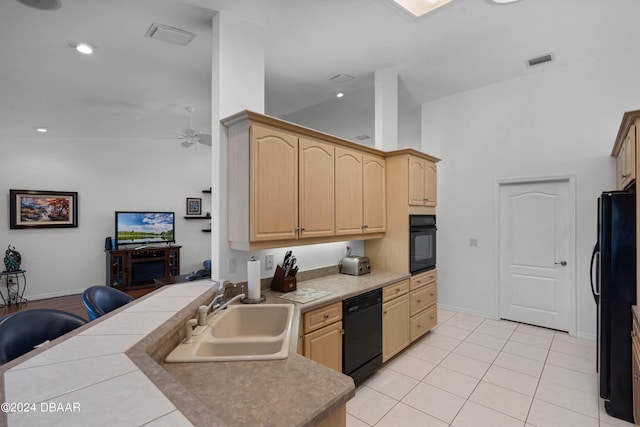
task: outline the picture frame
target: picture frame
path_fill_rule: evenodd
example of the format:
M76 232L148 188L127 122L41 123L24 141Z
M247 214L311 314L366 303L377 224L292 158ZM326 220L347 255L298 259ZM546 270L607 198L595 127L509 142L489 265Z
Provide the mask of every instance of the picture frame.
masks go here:
M31 190L20 190L10 189L10 229L49 228L78 228L78 192L53 191Z
M189 215L195 215L200 216L202 213L202 199L200 198L187 198L186 201L186 214Z

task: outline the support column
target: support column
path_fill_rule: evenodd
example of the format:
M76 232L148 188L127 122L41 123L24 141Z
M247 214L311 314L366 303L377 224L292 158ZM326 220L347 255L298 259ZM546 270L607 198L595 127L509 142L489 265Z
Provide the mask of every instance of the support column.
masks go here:
M221 119L246 109L264 114L265 96L264 47L264 28L244 21L220 11L213 19L212 82L212 210L211 254L213 278L230 278L228 271L229 249L227 238L227 141L224 129L219 123Z
M375 70L374 75L374 80L375 100L374 104L375 114L375 148L385 151L392 151L398 149L398 75L394 68L389 67Z

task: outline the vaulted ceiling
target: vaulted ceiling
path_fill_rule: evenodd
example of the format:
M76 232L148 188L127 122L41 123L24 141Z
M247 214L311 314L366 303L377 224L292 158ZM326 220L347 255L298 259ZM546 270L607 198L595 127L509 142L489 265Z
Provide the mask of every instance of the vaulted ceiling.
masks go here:
M348 92L372 85L374 70L392 66L416 105L466 90L568 64L585 64L623 53L636 54L638 0L522 0L510 5L494 6L483 0L455 0L418 20L410 19L384 0L62 0L57 11L43 11L23 5L16 0L3 0L0 6L0 136L35 136L35 126L48 126L48 135L64 137L102 136L107 137L170 137L190 124L184 106L196 106L193 121L196 130L209 130L211 122L211 19L217 11L232 14L265 27L266 113L277 117L330 100L338 88ZM191 31L198 34L186 48L143 36L153 22ZM94 43L97 49L92 56L80 56L68 44L80 41ZM552 52L555 61L532 68L526 65L528 59ZM350 74L356 78L342 86L329 80L338 73Z

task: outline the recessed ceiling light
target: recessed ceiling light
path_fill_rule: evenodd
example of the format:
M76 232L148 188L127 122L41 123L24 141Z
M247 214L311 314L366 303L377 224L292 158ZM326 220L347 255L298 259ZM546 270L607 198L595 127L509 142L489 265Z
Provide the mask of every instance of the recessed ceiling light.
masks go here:
M336 97L340 98L344 96L344 92L340 91L337 91L339 92L336 92Z
M38 132L42 133L46 133L48 130L48 128L44 127L35 127L34 129Z
M92 54L94 49L93 46L87 43L78 43L75 45L75 49L79 52L87 55Z

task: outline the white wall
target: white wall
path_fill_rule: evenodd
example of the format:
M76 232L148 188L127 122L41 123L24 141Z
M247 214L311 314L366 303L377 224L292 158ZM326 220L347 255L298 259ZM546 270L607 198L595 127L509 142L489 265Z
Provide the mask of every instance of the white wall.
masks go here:
M37 138L0 138L1 155L0 184L4 202L0 210L0 258L4 258L4 251L10 243L22 254L22 268L27 270L26 299L37 299L78 293L92 285L105 283L105 270L104 237L114 235L114 211L119 210L149 210L176 211L176 244L181 246L181 272L186 273L199 269L210 254L210 234L200 231L209 226L206 220L184 220L187 196L202 198L204 215L211 200L201 191L209 188L211 180L211 167L210 148L198 145L187 149L173 140L86 138L57 138L44 135ZM74 191L78 192L78 228L9 230L9 189Z
M372 83L355 90L347 92L343 98L333 98L317 105L280 117L284 120L314 129L354 142L369 146L374 148L374 88ZM411 96L401 79L398 85L398 149L411 148L420 149L420 136L421 124L420 107ZM363 141L357 139L357 137L364 134L369 135L370 139Z
M422 150L443 159L438 168L438 296L440 305L467 312L491 316L498 313L493 303L496 286L495 266L494 187L496 180L501 179L567 174L575 174L577 190L577 266L577 332L579 336L596 337L596 307L590 292L589 267L591 251L596 238L596 199L599 192L615 188L615 163L610 154L623 112L640 108L638 93L640 84L635 71L640 63L632 54L608 57L606 62L586 62L571 66L543 65L525 77L495 84L427 103L422 106ZM469 238L479 239L479 247L469 247Z

